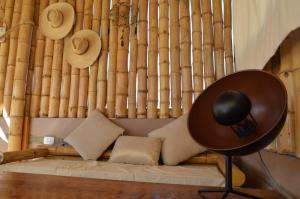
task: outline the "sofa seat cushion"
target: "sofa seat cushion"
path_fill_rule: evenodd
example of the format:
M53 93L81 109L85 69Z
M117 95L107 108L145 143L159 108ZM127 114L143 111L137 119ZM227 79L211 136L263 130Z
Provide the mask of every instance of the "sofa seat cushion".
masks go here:
M41 174L65 176L79 177L99 179L116 180L157 183L190 185L205 186L224 186L224 177L215 165L191 165L169 166L164 165L160 166L136 165L117 163L112 163L104 161L99 161L65 160L41 159L4 164L0 166L0 172L11 172L26 173Z

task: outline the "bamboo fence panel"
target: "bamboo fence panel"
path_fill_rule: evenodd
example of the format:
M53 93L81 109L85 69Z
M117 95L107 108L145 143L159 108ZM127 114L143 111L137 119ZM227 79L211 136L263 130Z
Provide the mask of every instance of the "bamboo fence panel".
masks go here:
M80 73L79 69L75 67L71 67L71 76L70 89L69 102L68 113L68 117L76 118L77 116L78 107L79 89L79 73ZM83 21L84 4L84 0L76 0L75 10L76 16L76 20L74 29L74 33L81 30L82 29Z
M181 114L181 81L180 60L180 49L179 18L179 1L177 0L170 0L170 51L171 73L171 103L172 111L171 113L172 117L179 117Z
M149 7L149 40L148 61L148 89L147 118L157 118L158 93L158 64L157 66L158 60L158 0L150 0Z
M295 99L294 100L295 112L295 132L294 138L296 155L298 157L300 157L300 107L300 102L299 104L300 98L300 70L299 72L300 64L300 60L299 56L300 50L300 31L296 30L291 36L293 47L291 52L292 56L292 63L291 67L292 71L294 91L294 96L290 96Z
M185 113L189 112L189 111L192 106L192 81L191 60L191 37L189 9L189 0L182 0L178 3L180 3L180 34L181 42L180 40L181 54L181 67L180 65L182 76L182 101L183 113Z
M60 92L61 87L62 71L63 54L64 44L64 39L59 39L54 41L54 48L52 65L51 72L50 96L49 103L49 110L48 117L58 117L59 115ZM64 2L67 0L59 0L59 2Z
M46 37L45 45L44 58L43 68L42 77L42 83L41 96L40 107L40 111L39 113L40 117L48 117L49 111L50 92L52 73L51 75L52 69L53 60L54 50L54 40L50 39L51 38ZM52 4L57 2L57 0L49 0L49 4Z
M77 116L78 117L86 117L87 110L87 106L89 77L89 66L88 68L80 69L79 89L78 109ZM93 0L85 0L84 7L83 30L84 29L91 29L92 27L92 12Z
M196 0L192 0L192 38L193 44L192 42L193 48L193 72L194 92L194 97L195 99L200 95L203 90L203 70L202 49L202 39L201 18L201 12L200 1Z
M25 100L26 78L29 60L31 37L33 26L33 21L35 4L35 0L22 0L22 10L20 20L20 27L19 32L20 32L18 40L16 59L16 64L14 76L14 83L13 88L10 118L11 120L9 131L8 151L19 150L21 149L21 144L23 129L24 110Z
M5 40L2 44L1 42L0 51L0 115L2 115L3 109L3 99L5 83L6 71L7 64L8 60L10 43L9 35L7 35L5 36ZM7 1L5 5L5 9L3 18L3 22L0 24L4 23L6 27L6 29L10 29L11 27L12 20L13 16L14 0L9 0L11 1Z
M34 57L34 65L33 80L31 94L30 115L32 117L37 117L39 116L40 104L41 95L42 81L42 76L44 59L45 41L45 37L42 33L39 27L38 28L36 34L37 41L36 42L36 49ZM42 12L48 5L49 1L47 0L40 0L39 13L40 16Z
M110 16L110 24L109 41L110 45L109 46L109 63L108 70L107 101L107 115L110 119L111 118L115 117L115 108L116 88L116 77L117 57L117 53L118 43L116 42L118 37L118 25L119 5L118 7L119 0L113 0L112 3L112 8Z
M137 115L138 118L146 118L147 112L146 106L147 94L147 48L148 44L147 39L148 34L147 33L147 27L148 23L147 19L148 7L148 0L144 0L139 2L139 11L138 42L138 53L137 64L138 84Z
M228 75L234 72L233 60L232 43L232 29L231 8L231 0L224 0L224 43L225 55L226 71L226 75Z
M136 118L136 89L137 61L137 51L138 47L137 42L137 27L138 7L138 0L132 0L131 18L130 31L130 59L129 78L128 99L128 118Z
M22 5L22 0L15 0L14 5L13 17L12 19L10 37L10 44L8 58L7 64L5 81L4 94L3 103L4 107L5 115L9 116L10 114L11 102L12 98L13 84L14 75L16 60L17 47L18 43L19 29L20 18Z
M159 3L159 55L160 77L160 108L159 117L162 118L168 118L169 116L169 97L170 93L169 78L169 31L168 27L169 21L168 15L169 17L168 6L168 0L160 0Z
M220 78L224 77L224 55L223 36L223 28L222 9L222 4L221 0L214 0L213 3L213 15L214 35L214 59L215 63L216 79L220 79Z
M130 1L128 0L120 0L119 13L118 28L119 26L118 33L118 41L117 62L116 85L117 83L116 92L116 117L121 117L119 118L127 117L127 107L128 85L128 58L129 36L129 21Z
M98 64L99 64L98 59L91 65L90 70L89 82L88 93L88 113L89 113L96 109L97 91L97 82ZM100 33L101 18L102 8L102 0L94 0L93 8L92 25L92 30L98 33Z
M71 65L66 61L65 54L63 54L62 67L62 72L61 87L60 96L59 113L59 117L67 117L68 115L68 110L70 94L71 75ZM73 33L73 30L71 30L69 34L64 38L64 46L68 40L69 40ZM68 0L68 3L74 7L72 8L75 8L76 4L75 0Z
M25 105L25 111L24 116L25 114L23 127L22 142L22 150L28 148L29 139L30 135L29 136L30 118L30 113L31 97L32 91L31 93L32 88L33 78L34 66L35 54L37 42L37 31L39 24L39 12L40 0L35 0L34 15L33 20L34 18L34 24L32 33L31 44L29 60L29 64L26 83Z
M203 40L204 60L204 75L205 87L207 87L215 81L214 67L213 60L213 34L212 19L211 4L211 0L203 0L202 3L202 11L203 31Z
M96 106L99 111L103 113L105 113L105 109L107 92L107 64L109 45L109 31L110 21L109 17L110 7L110 1L108 0L103 0L102 8L101 31L101 37L102 45L101 52L99 60L98 72L97 79L97 102Z
M278 68L279 69L277 73L279 77L287 88L288 98L288 109L287 118L281 132L277 138L277 141L276 146L277 146L276 150L281 153L293 152L294 148L295 119L295 95L294 97L295 89L293 83L294 80L292 72L288 72L292 69L293 62L292 53L291 54L293 44L292 39L288 37L282 44L280 47L280 64Z

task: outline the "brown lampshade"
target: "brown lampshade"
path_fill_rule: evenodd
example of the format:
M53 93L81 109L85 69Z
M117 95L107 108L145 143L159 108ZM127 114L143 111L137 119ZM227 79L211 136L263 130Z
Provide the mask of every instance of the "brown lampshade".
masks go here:
M197 142L211 150L227 155L246 155L258 151L270 143L279 133L285 121L287 112L287 92L282 82L275 76L267 72L256 70L246 70L229 75L219 80L207 88L195 101L189 114L188 125L190 133ZM239 91L247 96L250 100L252 105L250 113L256 122L256 130L249 135L244 137L239 137L230 126L226 126L221 124L216 121L213 115L213 105L217 97L226 90L234 90Z

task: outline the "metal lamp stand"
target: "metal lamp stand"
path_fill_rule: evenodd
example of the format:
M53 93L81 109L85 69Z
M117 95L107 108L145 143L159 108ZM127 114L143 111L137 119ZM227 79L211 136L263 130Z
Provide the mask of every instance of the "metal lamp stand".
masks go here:
M245 198L258 199L262 199L262 198L252 195L238 191L233 189L232 184L232 156L229 155L224 157L226 157L226 183L225 188L212 188L202 189L198 191L201 196L203 192L204 193L211 193L222 192L224 193L221 199L226 199L229 194L233 194L245 197Z

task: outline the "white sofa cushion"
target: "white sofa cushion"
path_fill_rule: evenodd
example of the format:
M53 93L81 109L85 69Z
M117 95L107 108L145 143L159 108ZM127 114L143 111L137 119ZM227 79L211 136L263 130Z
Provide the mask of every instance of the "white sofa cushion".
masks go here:
M84 160L95 160L99 158L103 153L119 136L123 134L124 131L125 130L118 126L113 123L102 114L96 110L90 114L88 118L83 121L76 129L67 136L64 140L72 146L73 146L76 151L81 155Z
M161 128L155 130L149 133L148 136L151 137L161 138L163 142L162 147L162 153L161 151L163 163L167 165L176 165L183 161L184 161L197 154L206 151L204 147L199 145L191 136L188 129L187 122L188 114L184 114L184 115L169 123Z
M158 161L160 156L161 146L161 140L158 138L145 137L129 136L120 136L117 140L113 149L109 162L120 163L136 164L145 165L158 165Z

